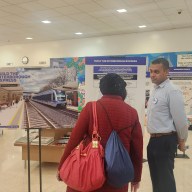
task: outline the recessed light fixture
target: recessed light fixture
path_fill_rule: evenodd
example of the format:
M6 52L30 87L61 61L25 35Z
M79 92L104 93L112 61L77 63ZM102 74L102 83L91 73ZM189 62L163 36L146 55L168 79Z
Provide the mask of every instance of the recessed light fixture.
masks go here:
M144 25L142 25L137 27L141 28L146 28L148 26Z
M80 32L76 32L75 34L78 35L82 35L84 33Z
M28 40L34 39L31 37L26 37L27 41Z
M47 24L51 23L52 22L48 20L44 20L44 21L41 22Z
M127 12L127 10L125 9L120 9L118 10L117 11L117 12L122 13Z

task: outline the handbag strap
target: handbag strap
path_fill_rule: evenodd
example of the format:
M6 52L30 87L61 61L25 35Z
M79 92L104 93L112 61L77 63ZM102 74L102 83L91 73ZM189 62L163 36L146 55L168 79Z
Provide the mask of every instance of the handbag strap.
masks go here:
M101 105L105 112L107 116L107 118L111 128L112 128L112 132L114 130L118 133L125 129L129 128L127 127L125 127L121 129L118 131L115 130L109 117L108 113L106 109L100 101L97 102ZM131 127L131 126L130 125L130 127Z
M93 120L93 134L98 134L98 123L97 114L96 105L96 101L94 101L92 102L92 106Z

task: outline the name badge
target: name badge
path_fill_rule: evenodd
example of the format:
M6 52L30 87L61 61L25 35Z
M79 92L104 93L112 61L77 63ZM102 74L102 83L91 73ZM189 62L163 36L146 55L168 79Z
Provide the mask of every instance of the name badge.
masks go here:
M155 104L157 104L158 100L158 99L154 97L152 102Z

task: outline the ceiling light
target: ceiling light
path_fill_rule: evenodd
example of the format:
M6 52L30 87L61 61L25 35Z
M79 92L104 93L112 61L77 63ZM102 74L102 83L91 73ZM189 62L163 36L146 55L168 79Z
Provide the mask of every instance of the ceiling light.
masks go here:
M84 33L78 32L74 34L78 35L82 35Z
M117 12L122 13L127 12L127 10L125 9L120 9L118 10L117 11Z
M31 37L26 37L27 41L28 40L34 39Z
M146 25L142 25L137 27L142 28L148 27Z
M52 22L48 20L44 20L44 21L41 22L47 24L51 23Z

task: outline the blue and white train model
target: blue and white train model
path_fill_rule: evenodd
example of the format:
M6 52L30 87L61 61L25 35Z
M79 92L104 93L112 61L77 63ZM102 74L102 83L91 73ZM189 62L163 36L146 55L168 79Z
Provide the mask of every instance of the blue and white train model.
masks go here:
M43 104L49 105L53 107L66 107L67 102L66 101L66 96L65 91L59 90L52 89L45 91L37 94L32 97L32 100Z

